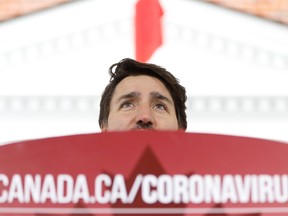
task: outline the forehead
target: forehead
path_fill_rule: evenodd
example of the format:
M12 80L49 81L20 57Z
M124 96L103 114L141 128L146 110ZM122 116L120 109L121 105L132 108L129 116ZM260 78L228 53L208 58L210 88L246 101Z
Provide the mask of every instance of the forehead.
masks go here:
M131 91L139 91L143 93L148 92L155 91L159 91L157 92L167 95L165 96L170 96L170 94L168 90L164 84L157 78L151 76L145 75L139 75L135 76L129 76L125 78L121 81L118 84L115 89L114 95L119 94L123 94L128 93Z

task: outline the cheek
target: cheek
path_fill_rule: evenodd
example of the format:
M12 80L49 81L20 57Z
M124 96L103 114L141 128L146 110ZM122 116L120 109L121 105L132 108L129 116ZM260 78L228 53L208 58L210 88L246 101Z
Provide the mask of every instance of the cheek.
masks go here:
M171 117L167 119L168 118L165 118L161 119L161 127L162 127L169 130L178 130L178 122L176 117L171 116Z
M170 128L168 129L177 130L178 128L178 123L176 119L173 123L171 121Z
M109 125L114 125L115 120L117 122L118 121L117 116L118 115L113 115L113 113L110 113L109 117L108 115L108 125L111 126Z
M108 118L108 129L111 130L119 130L124 129L122 128L129 124L131 117L131 115L125 115L110 113L109 117Z

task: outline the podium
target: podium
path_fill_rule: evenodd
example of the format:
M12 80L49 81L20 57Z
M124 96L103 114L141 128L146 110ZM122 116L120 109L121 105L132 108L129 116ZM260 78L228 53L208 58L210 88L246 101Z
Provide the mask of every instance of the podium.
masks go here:
M23 141L0 146L0 215L21 215L25 216L54 215L158 215L194 215L221 216L232 215L236 216L245 215L256 216L288 215L288 145L283 142L255 138L214 134L156 131L130 131L128 132L110 132L90 134L84 134Z

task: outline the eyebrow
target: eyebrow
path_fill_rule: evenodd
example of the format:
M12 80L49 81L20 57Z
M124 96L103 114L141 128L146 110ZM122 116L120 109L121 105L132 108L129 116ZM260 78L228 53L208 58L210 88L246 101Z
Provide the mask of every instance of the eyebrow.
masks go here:
M141 94L138 92L134 91L132 92L131 92L127 94L121 95L117 100L118 102L124 99L126 99L140 97Z
M124 100L132 98L139 98L141 95L141 93L136 91L132 91L134 92L131 92L127 94L125 94L121 96L117 99L118 102L122 100ZM152 98L157 98L155 99L163 100L169 103L169 104L173 104L173 102L167 97L158 92L152 92L151 91L150 96L152 96Z
M160 100L163 100L169 103L169 104L173 104L173 102L167 97L163 95L158 92L151 92L150 95L154 98L156 98Z

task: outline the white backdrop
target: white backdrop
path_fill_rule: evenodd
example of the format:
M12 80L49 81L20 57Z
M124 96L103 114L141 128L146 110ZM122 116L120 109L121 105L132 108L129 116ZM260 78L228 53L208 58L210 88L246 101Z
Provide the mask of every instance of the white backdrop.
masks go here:
M108 69L110 65L126 57L134 58L133 20L135 0L82 0L0 24L0 143L29 139L74 134L99 132L98 122L99 100L102 91L108 80ZM149 61L166 68L178 77L187 90L188 98L188 132L231 134L288 141L288 39L288 27L198 1L188 0L162 0L160 2L164 10L163 24L164 38L164 45L157 50Z

